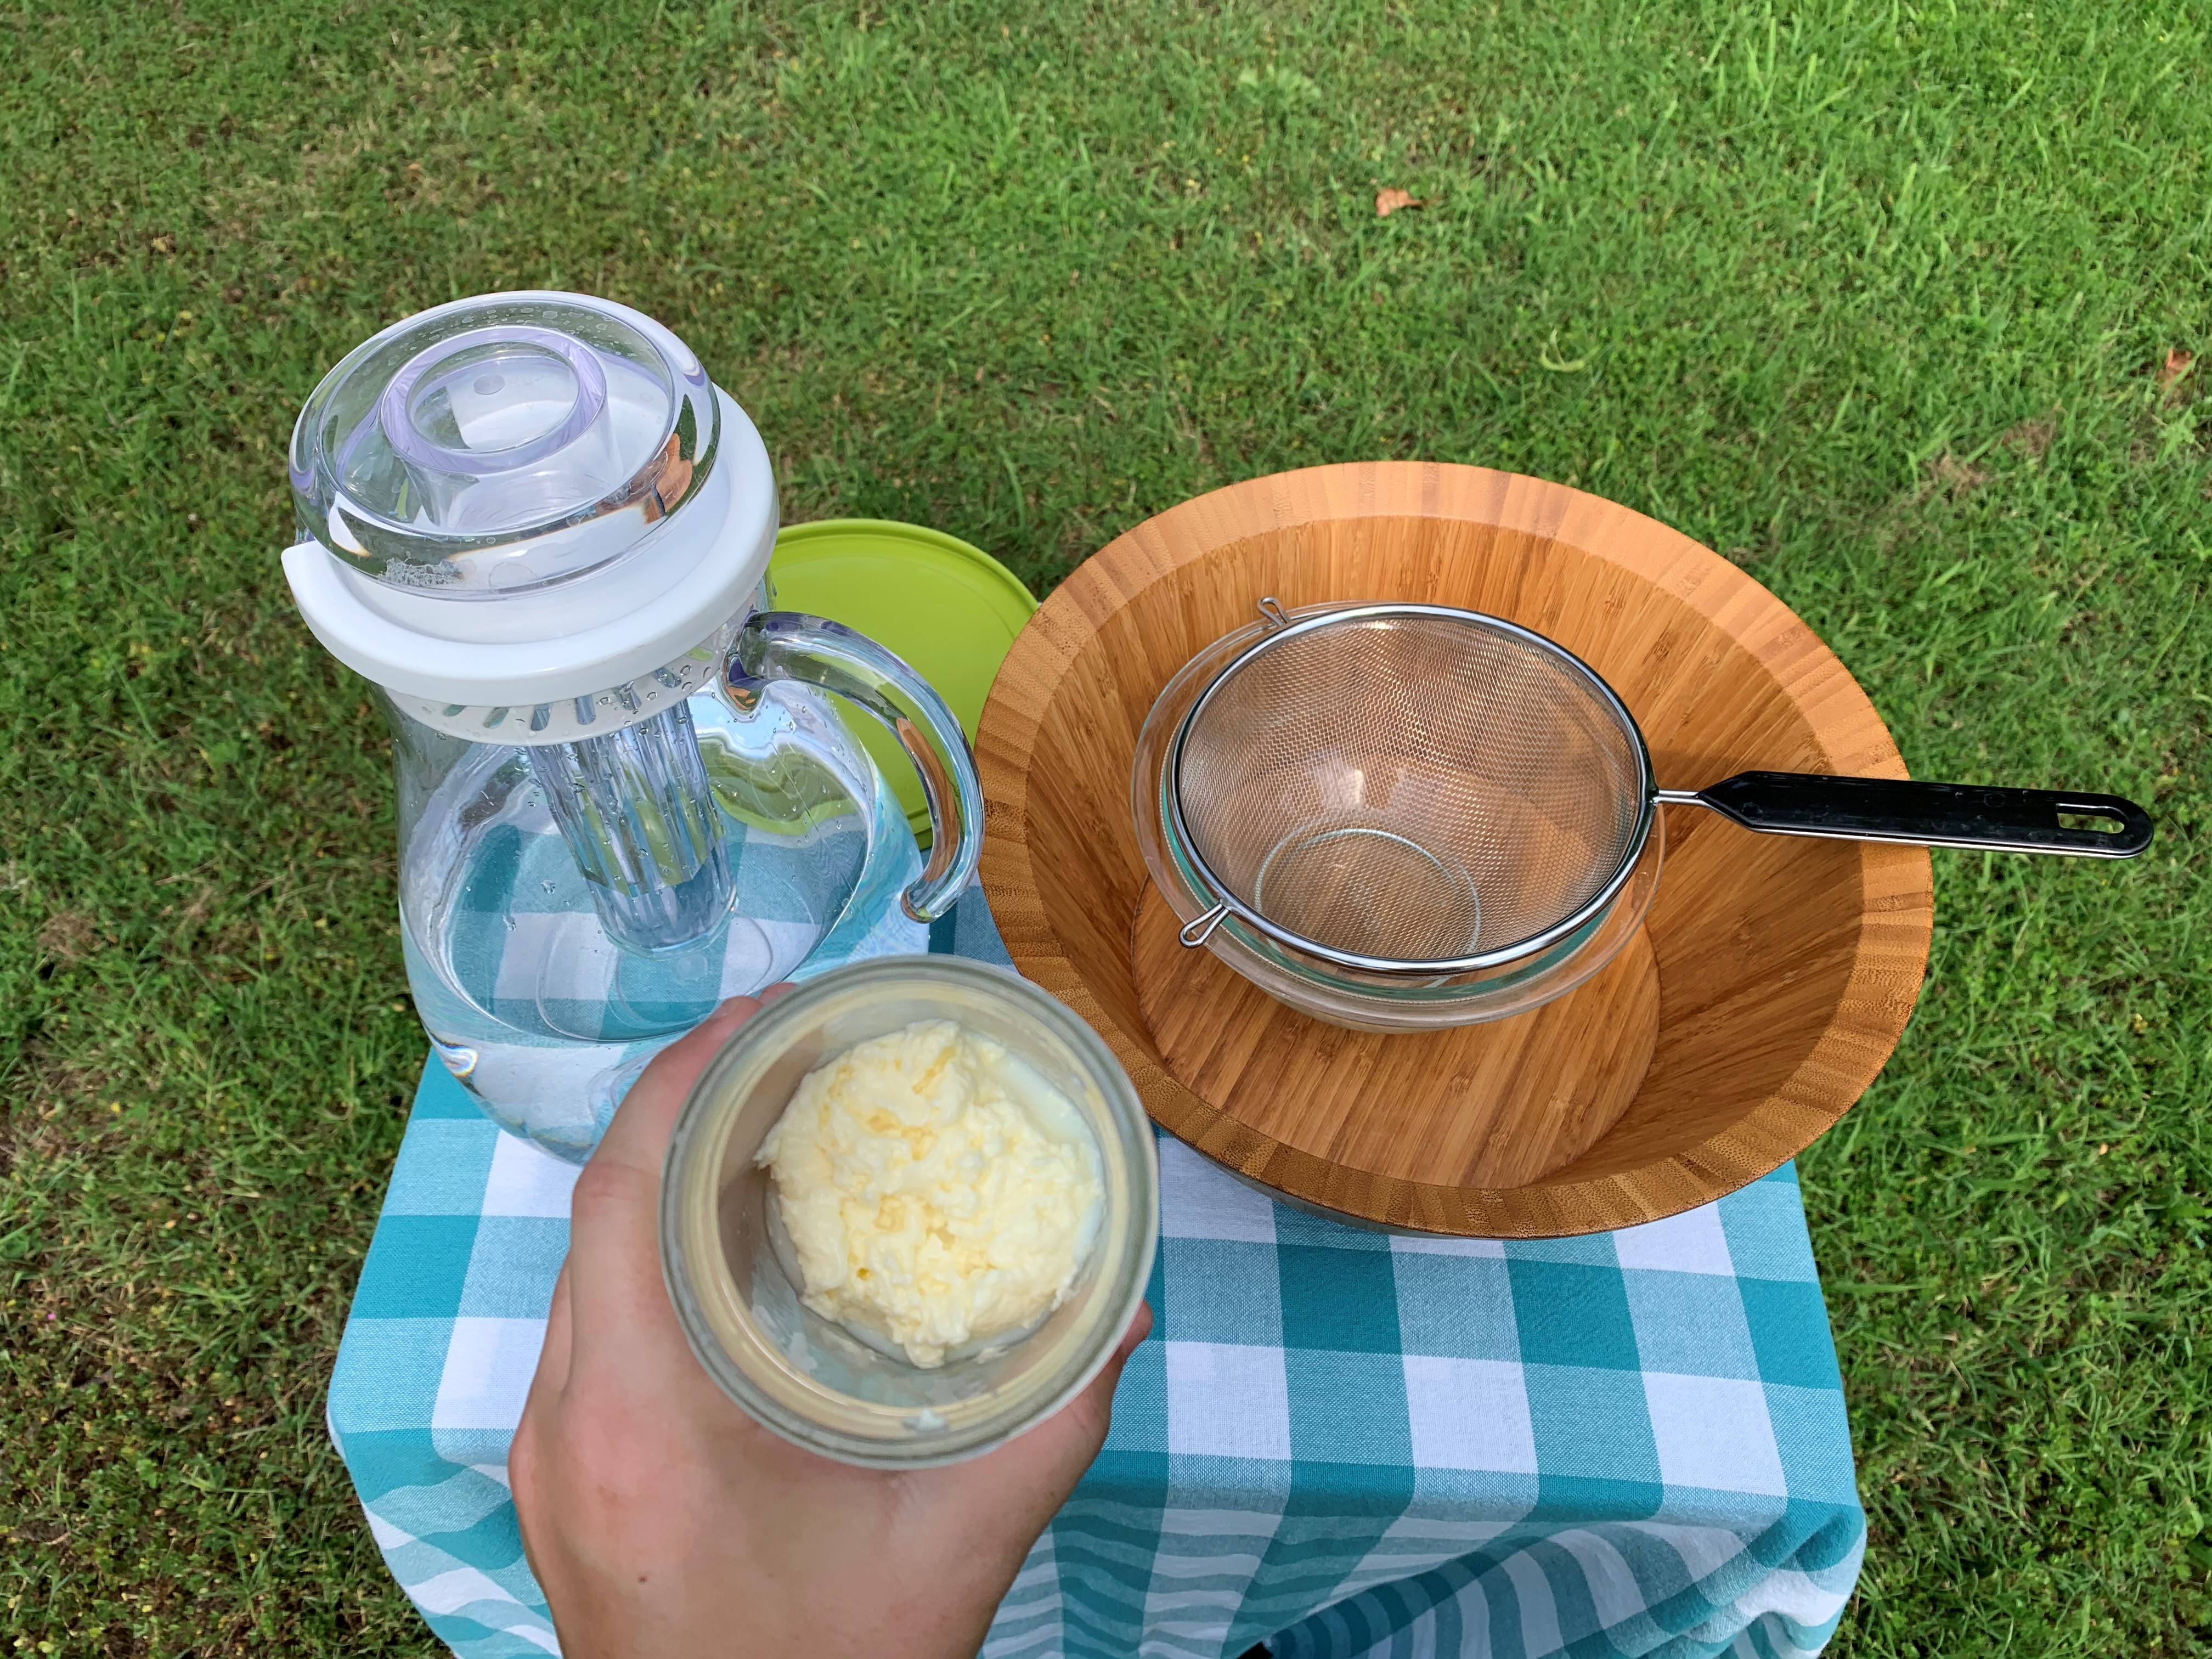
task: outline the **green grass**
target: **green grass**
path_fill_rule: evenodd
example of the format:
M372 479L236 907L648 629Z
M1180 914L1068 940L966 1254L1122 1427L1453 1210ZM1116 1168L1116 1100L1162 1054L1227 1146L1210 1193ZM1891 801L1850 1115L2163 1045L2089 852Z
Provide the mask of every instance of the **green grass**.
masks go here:
M1842 1654L2179 1655L2212 1650L2212 1358L2195 1346L2212 1308L2207 748L2212 515L2203 376L2153 371L2212 343L2212 121L2202 9L2140 0L1805 4L1092 3L675 9L611 0L541 22L520 6L63 5L0 13L0 1624L16 1650L71 1654L425 1654L432 1644L383 1573L319 1421L323 1386L421 1054L394 936L386 744L359 688L305 636L279 580L289 422L323 368L385 321L459 294L526 283L595 289L665 318L755 416L775 453L788 519L863 514L928 522L994 550L1042 590L1119 529L1214 484L1310 462L1390 455L1479 462L1575 482L1674 524L1753 570L1836 647L1923 775L2103 787L2157 803L2159 843L2125 867L1939 855L1933 972L1916 1021L1876 1088L1802 1164L1848 1385L1873 1540ZM1380 185L1429 204L1377 219Z

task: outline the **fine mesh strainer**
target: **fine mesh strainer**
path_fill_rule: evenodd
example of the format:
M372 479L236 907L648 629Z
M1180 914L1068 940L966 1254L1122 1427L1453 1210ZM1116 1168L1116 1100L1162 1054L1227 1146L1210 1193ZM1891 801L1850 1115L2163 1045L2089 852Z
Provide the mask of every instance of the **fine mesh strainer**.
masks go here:
M1180 933L1185 945L1200 945L1231 916L1302 958L1358 975L1435 978L1519 963L1572 939L1611 906L1637 867L1662 802L1702 805L1755 831L2104 857L2131 857L2149 845L2151 823L2141 808L2118 797L1765 772L1744 773L1702 791L1659 789L1634 716L1601 677L1571 653L1534 631L1482 613L1422 604L1360 604L1289 616L1273 599L1261 601L1262 631L1219 669L1184 713L1161 767L1158 799L1204 909Z

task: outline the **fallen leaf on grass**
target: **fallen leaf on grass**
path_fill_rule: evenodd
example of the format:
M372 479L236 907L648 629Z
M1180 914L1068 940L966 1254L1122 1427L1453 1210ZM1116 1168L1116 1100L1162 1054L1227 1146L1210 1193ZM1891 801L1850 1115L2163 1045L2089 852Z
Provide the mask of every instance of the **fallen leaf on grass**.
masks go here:
M1415 198L1405 190L1394 187L1379 191L1376 198L1376 210L1378 217L1386 217L1401 209L1420 208L1428 204L1425 201Z
M2169 349L2163 363L2156 372L2156 384L2161 392L2169 391L2191 373L2194 362L2193 354L2176 347Z

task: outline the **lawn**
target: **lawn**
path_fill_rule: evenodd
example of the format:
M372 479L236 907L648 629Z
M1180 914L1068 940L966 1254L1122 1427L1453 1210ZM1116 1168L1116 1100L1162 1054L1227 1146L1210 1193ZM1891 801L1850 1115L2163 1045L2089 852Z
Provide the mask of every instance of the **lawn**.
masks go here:
M1872 1540L1841 1655L2171 1655L2212 1652L2212 896L2208 896L2212 378L2212 124L2203 9L2147 0L1716 3L1002 3L543 7L58 3L0 13L0 1623L5 1651L95 1655L427 1655L433 1644L384 1573L321 1425L322 1389L423 1048L399 965L386 741L359 685L307 639L280 581L289 424L323 368L386 320L475 290L556 285L611 295L668 320L756 417L776 457L787 520L861 514L931 523L996 551L1042 592L1115 532L1201 489L1287 466L1381 455L1477 462L1577 483L1671 523L1735 559L1798 609L1863 683L1917 775L2108 789L2155 804L2159 842L2129 866L1937 854L1935 957L1919 1012L1881 1082L1801 1165L1849 1391ZM1383 187L1423 204L1377 217Z

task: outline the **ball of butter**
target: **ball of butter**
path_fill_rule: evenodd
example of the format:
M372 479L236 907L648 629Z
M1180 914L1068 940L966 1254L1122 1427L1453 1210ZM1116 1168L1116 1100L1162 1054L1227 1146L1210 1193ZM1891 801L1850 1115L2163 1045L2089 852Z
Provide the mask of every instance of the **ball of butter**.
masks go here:
M756 1157L769 1170L802 1277L802 1298L818 1315L895 1343L917 1367L941 1366L948 1349L1024 1328L1067 1297L1097 1231L1103 1191L1097 1146L1073 1104L1005 1047L945 1020L921 1022L860 1043L809 1072Z

